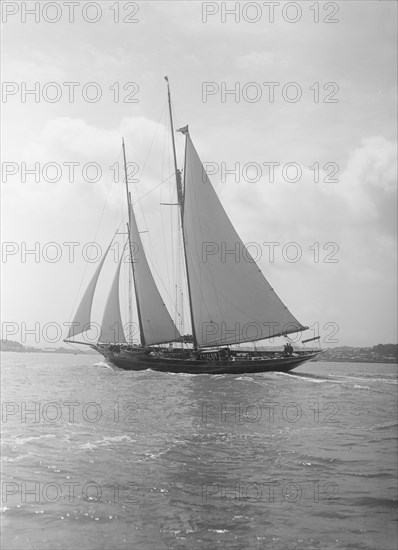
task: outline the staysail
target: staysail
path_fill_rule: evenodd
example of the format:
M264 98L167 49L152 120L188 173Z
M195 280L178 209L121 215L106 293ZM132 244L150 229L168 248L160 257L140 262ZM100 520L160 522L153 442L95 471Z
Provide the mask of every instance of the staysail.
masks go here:
M186 138L184 181L184 197L183 228L187 269L190 285L190 293L192 312L193 328L198 346L209 346L254 341L280 335L306 330L289 311L274 291L261 272L235 230L214 190L191 140L188 131L184 127Z
M113 240L112 239L99 264L83 296L68 332L67 339L71 338L90 329L91 313L94 294L99 276L105 260Z
M105 308L101 327L101 331L99 341L105 343L126 343L126 342L120 310L119 291L119 287L120 271L124 255L122 254L115 274Z
M136 297L142 333L144 341L142 344L149 345L171 342L178 340L181 336L170 315L165 305L154 280L150 270L137 225L133 208L130 203L129 212L130 242L133 265L134 280Z

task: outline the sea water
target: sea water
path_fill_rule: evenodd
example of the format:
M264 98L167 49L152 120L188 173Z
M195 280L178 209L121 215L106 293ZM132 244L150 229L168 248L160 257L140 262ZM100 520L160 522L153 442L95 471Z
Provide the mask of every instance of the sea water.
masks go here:
M157 373L152 371L128 372L110 368L96 355L67 355L44 353L4 353L2 366L3 398L2 410L3 456L2 500L3 531L2 546L6 549L122 549L147 550L178 549L201 550L395 549L397 544L396 517L397 491L397 365L385 364L310 362L289 374L273 373L249 375L194 375Z

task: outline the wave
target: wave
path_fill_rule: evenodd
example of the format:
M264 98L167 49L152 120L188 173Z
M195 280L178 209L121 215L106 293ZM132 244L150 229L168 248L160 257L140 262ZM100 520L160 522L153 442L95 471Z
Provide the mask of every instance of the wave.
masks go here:
M372 382L378 382L397 385L398 381L395 377L380 377L380 374L374 375L363 374L363 375L356 376L346 375L341 375L339 376L343 378L342 379L365 381L369 383ZM329 375L332 377L336 377L336 375Z
M307 381L317 383L330 382L335 383L335 381L330 379L329 377L322 377L318 375L303 373L291 372L289 373L274 373L279 377L285 377L301 379L304 381L309 380Z
M377 507L396 509L397 505L397 499L393 498L390 499L381 497L374 497L364 496L362 497L346 499L346 503L352 506L362 506L374 508Z
M396 428L398 427L398 423L394 422L392 423L382 424L378 426L374 426L374 427L370 429L376 429L381 431L384 430L388 430L392 428Z
M341 375L335 375L331 374L326 377L321 377L318 375L294 373L277 373L286 376L292 377L313 383L324 383L328 382L334 385L338 385L345 389L362 390L380 393L385 393L383 390L372 387L368 385L353 383L354 379L364 383L364 379L360 377L347 376ZM389 379L370 379L366 376L366 382L369 383L381 381L387 384L397 384L397 382Z
M25 437L21 436L15 436L17 437L11 439L12 443L20 445L23 445L32 441L38 441L49 438L54 438L58 437L57 435L53 434L41 434L43 435L33 436L29 436Z
M105 436L101 439L91 442L86 442L78 446L82 449L89 449L89 450L111 445L115 443L125 442L132 443L136 443L136 440L127 435L121 435L117 436L111 436L107 437Z

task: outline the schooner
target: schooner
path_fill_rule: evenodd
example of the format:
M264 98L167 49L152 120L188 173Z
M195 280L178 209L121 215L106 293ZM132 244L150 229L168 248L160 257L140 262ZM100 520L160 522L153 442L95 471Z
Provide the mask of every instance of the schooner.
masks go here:
M277 295L262 273L246 248L228 217L207 175L191 138L188 126L179 129L185 136L184 170L178 170L169 82L166 76L168 100L180 226L182 239L192 335L186 336L181 335L162 298L150 269L137 224L128 184L126 153L124 139L122 144L128 215L128 242L140 337L140 345L133 345L126 341L120 309L119 290L119 278L123 255L118 264L106 303L98 343L90 345L116 367L128 370L142 370L149 369L166 372L199 374L248 373L274 371L287 372L318 355L321 351L293 350L291 346L285 346L285 352L244 350L236 345L282 336L288 340L288 335L308 330L292 314ZM83 296L65 341L72 343L88 343L75 340L76 336L90 330L91 310L98 279L111 245L104 254ZM239 254L220 254L221 244L224 251L235 251ZM302 341L320 340L316 337Z

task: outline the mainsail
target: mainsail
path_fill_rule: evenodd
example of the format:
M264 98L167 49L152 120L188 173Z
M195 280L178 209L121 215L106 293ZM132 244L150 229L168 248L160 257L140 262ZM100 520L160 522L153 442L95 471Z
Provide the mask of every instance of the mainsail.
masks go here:
M120 271L124 255L122 253L112 284L106 305L101 326L101 332L99 341L105 343L126 343L120 311L119 290Z
M193 329L198 346L207 346L238 343L258 340L299 331L306 330L289 311L264 277L232 225L206 173L187 130L185 156L183 225L187 270L190 286L190 295L192 311Z
M90 329L91 311L94 294L99 276L103 265L110 247L114 239L112 239L99 264L83 296L68 332L67 339L71 338Z
M141 332L143 339L142 345L150 345L170 342L178 340L181 336L170 315L163 301L150 270L137 225L133 209L130 203L129 208L129 217L130 241L137 308L139 315Z

